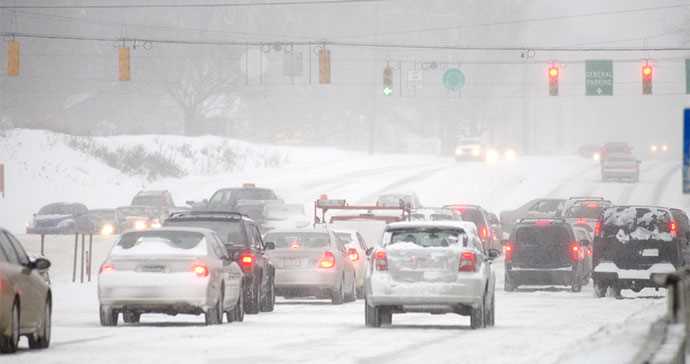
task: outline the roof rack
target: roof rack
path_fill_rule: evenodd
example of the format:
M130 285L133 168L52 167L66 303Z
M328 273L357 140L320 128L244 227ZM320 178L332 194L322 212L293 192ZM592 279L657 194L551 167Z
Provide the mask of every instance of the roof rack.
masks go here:
M592 200L604 200L604 197L598 196L572 196L572 197L567 198L572 200L574 199L578 199L585 200L583 199Z
M201 217L206 216L223 217L248 218L248 216L239 212L231 211L225 211L203 210L191 210L189 211L180 211L172 212L169 216L169 218L178 218Z

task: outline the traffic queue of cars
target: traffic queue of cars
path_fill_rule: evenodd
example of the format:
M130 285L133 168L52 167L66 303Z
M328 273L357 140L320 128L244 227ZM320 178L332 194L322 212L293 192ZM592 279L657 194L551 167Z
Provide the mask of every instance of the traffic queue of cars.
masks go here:
M647 206L618 206L600 197L587 196L564 199L533 199L516 210L501 212L501 219L477 205L451 204L439 208L423 207L415 194L384 195L375 205L350 205L344 200L331 200L323 194L314 204L313 223L308 226L286 225L266 231L262 224L241 211L232 211L264 202L263 211L281 204L271 189L257 189L258 195L250 195L255 186L223 189L191 209L173 211L157 226L118 226L118 236L98 273L99 320L102 326L116 326L121 318L126 324L137 324L144 313L203 315L206 326L245 320L243 315L274 311L277 295L287 298L312 297L328 299L335 305L364 299L364 323L368 328L392 324L393 314L420 312L469 316L473 330L495 325L496 274L492 264L503 253L505 265L504 288L508 293L530 285L562 285L577 293L592 280L596 297L604 297L609 289L619 298L623 289L659 288L651 274L671 272L690 262L690 219L681 209ZM14 352L20 336L28 336L30 348L45 348L50 344L52 300L47 259L28 257L18 240L8 232L0 229L0 328L0 352ZM284 218L292 210L303 220L304 208L288 207L271 216ZM91 212L105 222L114 218L109 210ZM60 215L64 211L51 206L44 215ZM246 197L255 198L250 204L241 202Z

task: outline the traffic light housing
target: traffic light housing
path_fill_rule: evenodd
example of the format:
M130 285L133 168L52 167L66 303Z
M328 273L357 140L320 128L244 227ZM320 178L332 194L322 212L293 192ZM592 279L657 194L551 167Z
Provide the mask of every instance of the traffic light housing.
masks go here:
M384 68L383 77L383 93L385 96L389 96L393 94L393 73L392 69L389 64Z
M559 92L559 82L560 70L557 66L552 64L548 68L549 90L549 96L558 96Z
M653 68L650 64L646 63L642 67L641 71L642 81L642 89L643 95L651 95L652 93L653 74L654 72Z

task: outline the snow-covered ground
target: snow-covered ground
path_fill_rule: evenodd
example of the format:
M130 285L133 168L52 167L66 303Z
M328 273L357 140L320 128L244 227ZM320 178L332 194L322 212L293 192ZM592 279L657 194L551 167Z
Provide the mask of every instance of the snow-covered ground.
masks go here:
M468 318L453 315L437 316L412 314L394 316L392 328L368 329L364 327L363 301L336 307L325 301L279 301L276 312L246 317L244 323L204 328L201 317L144 316L143 324L102 329L98 323L95 284L70 284L73 241L68 237L49 237L46 246L47 255L54 262L55 320L53 348L40 352L23 351L19 355L1 359L11 363L122 362L213 363L242 361L288 363L296 362L379 363L383 362L484 363L592 363L625 362L633 357L651 322L664 312L663 292L645 290L636 295L626 291L627 300L594 299L590 285L577 294L551 287L503 293L502 261L496 262L498 281L496 328L470 331ZM145 178L128 176L68 147L55 134L33 131L14 131L10 138L0 139L0 161L7 163L8 187L6 199L0 199L0 224L19 232L35 210L45 203L62 200L82 201L92 208L127 204L138 188L170 189L178 203L207 197L217 188L251 182L274 188L287 201L304 203L307 208L322 193L356 202L372 202L382 192L415 191L425 205L438 205L461 202L478 203L495 212L517 206L536 196L603 195L617 203L666 204L685 208L688 202L681 194L679 163L664 161L643 161L640 184L599 182L598 163L571 156L526 157L489 166L481 163L456 163L453 159L419 155L378 155L373 157L329 148L296 148L261 146L229 141L233 145L241 145L249 160L260 161L266 150L286 156L280 167L268 167L259 162L246 163L226 173L210 173L189 167L189 176L148 182ZM201 138L160 137L107 139L102 143L129 143L136 139L148 144L155 138L162 144L218 145L224 141ZM112 241L96 238L94 260L100 264ZM21 236L32 252L39 251L36 237Z

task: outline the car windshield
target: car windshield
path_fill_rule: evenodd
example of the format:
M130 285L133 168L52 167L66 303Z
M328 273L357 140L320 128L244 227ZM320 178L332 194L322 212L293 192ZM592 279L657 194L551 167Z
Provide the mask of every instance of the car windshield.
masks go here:
M37 214L42 215L61 215L65 214L65 215L73 213L73 209L71 205L67 204L53 204L42 207Z
M165 205L165 197L162 195L145 194L147 195L138 195L133 198L131 205L136 206L156 206L156 207Z
M247 243L247 239L245 238L240 220L224 221L201 220L197 219L186 219L183 218L179 219L169 219L165 221L164 226L174 226L197 227L206 228L215 231L225 245L243 245Z
M604 238L610 238L614 237L621 242L627 242L630 240L672 240L671 232L673 219L671 213L665 209L653 207L617 207L608 209L604 213L602 231Z
M530 211L534 211L547 214L554 214L560 210L563 206L564 201L560 200L541 200L531 208Z
M443 229L442 228L413 228L397 229L386 232L384 239L385 246L390 246L403 243L414 244L423 247L448 247L459 243L462 231L454 229Z
M598 219L600 215L604 208L611 206L611 203L607 201L577 201L566 210L563 217L570 218L577 218L594 219Z
M137 246L142 246L150 244L158 244L162 243L171 247L179 249L193 249L204 239L204 235L198 232L176 231L164 231L150 230L152 231L132 232L124 234L118 242L117 246L122 249L131 249Z
M299 248L309 249L314 248L328 248L330 245L330 236L328 233L318 232L278 232L274 233L269 233L264 237L264 241L273 242L278 249Z

